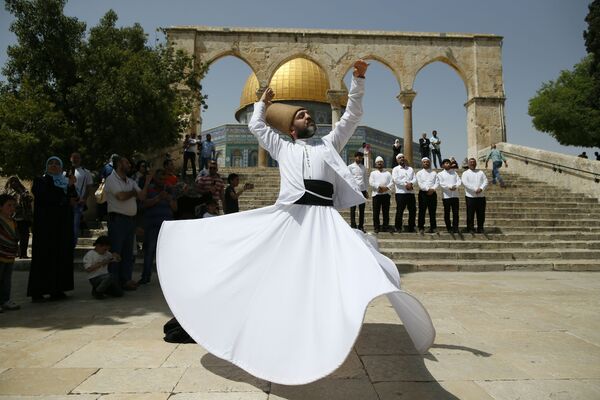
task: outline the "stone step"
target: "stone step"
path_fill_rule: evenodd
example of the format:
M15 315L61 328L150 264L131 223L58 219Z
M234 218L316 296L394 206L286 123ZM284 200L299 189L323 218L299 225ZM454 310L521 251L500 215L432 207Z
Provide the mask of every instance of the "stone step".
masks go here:
M544 212L536 213L532 212L524 213L519 212L488 210L486 212L486 220L503 219L509 218L521 220L526 219L564 219L566 216L570 220L600 220L600 213L575 213L567 215L565 212ZM436 216L439 219L444 217L443 207L437 207ZM462 208L459 208L459 217L466 220L466 209ZM365 219L372 219L373 211L365 209ZM350 218L350 210L343 210L339 213L345 218ZM396 213L395 209L390 209L390 218L395 218ZM405 210L404 215L405 221L408 217L408 211ZM426 217L427 219L429 214L428 213Z
M513 249L543 249L550 248L573 249L581 249L600 250L600 240L584 241L585 240L543 241L521 241L499 240L491 240L475 238L468 240L450 240L444 239L424 241L412 238L399 238L394 240L384 239L379 239L379 247L381 251L385 251L397 249L412 248L441 249L446 248L460 250L464 249L467 250L472 249L487 250L500 249L504 250Z
M381 253L394 260L406 259L409 260L431 260L435 259L443 261L456 260L531 260L539 259L566 260L596 260L600 263L600 250L555 248L553 249L540 248L536 249L498 249L494 250L466 249L453 250L449 249L433 249L423 246L419 248L381 249Z
M523 241L539 241L543 242L564 241L595 241L600 240L600 232L562 231L558 232L554 230L546 232L504 232L496 228L486 229L486 234L472 234L462 231L459 234L447 233L444 228L437 233L432 234L424 232L424 234L403 232L399 233L397 232L393 233L381 232L376 235L380 243L383 241L406 241L417 240L421 241L426 240L434 241L441 240L460 241L483 240L493 241L497 240L510 242Z
M498 203L516 206L528 206L532 207L539 203L555 206L561 205L567 207L567 204L573 206L589 206L594 207L597 209L600 205L595 199L581 198L565 198L557 199L550 197L529 197L515 195L500 197L486 197L486 203ZM251 197L242 195L239 200L240 204L249 204L266 205L274 204L277 199L276 195L271 196ZM459 200L464 201L464 196L460 196ZM438 196L438 202L441 202L441 196ZM367 201L367 203L371 202L371 196ZM519 201L515 202L515 198L519 198ZM395 202L394 198L391 202Z
M25 271L29 270L31 263L31 259L16 259L14 265L14 270ZM79 272L85 273L83 266L83 256L74 256L74 270L76 273ZM134 279L137 279L137 272L141 272L143 265L143 256L138 255L135 260L134 267L134 272L136 272L136 276L134 276Z
M453 271L474 272L505 271L511 270L534 271L571 271L575 272L590 271L600 271L600 261L596 260L579 260L575 259L571 260L501 260L497 261L489 260L472 260L468 261L458 260L454 261L438 260L434 259L430 260L394 260L400 272L436 271L455 272Z

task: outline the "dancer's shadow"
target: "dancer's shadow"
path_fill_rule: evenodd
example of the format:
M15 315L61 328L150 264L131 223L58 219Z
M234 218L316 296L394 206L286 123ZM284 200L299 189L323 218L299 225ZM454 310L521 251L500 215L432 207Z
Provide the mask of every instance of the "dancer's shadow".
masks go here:
M459 400L456 396L446 390L430 373L425 364L425 359L437 363L437 359L431 352L420 356L413 346L404 327L397 324L365 323L354 348L343 365L329 376L307 385L289 386L265 382L257 379L239 368L210 354L203 355L201 362L206 369L219 376L228 380L251 385L260 390L272 394L276 398L292 400L359 400L380 399ZM477 356L488 357L492 355L476 349L450 344L434 344L431 348L471 352Z

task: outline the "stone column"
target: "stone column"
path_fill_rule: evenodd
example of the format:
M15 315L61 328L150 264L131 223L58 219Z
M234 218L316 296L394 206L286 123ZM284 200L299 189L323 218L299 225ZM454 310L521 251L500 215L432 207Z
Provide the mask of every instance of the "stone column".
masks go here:
M341 107L342 101L347 95L347 91L341 90L327 90L327 98L330 103L332 111L332 128L338 122L341 117Z
M478 152L483 149L488 147L492 144L506 141L506 132L504 110L505 97L472 97L465 104L467 111L467 121L468 157L477 157Z
M416 92L412 90L405 90L400 93L397 98L403 106L404 118L404 148L403 153L408 162L408 164L413 165L413 137L412 114L412 105L413 101L416 96Z
M268 167L268 153L259 143L258 145L258 160L257 160L259 169L260 168L264 168ZM262 87L256 90L257 102L261 97L263 93L266 89L266 87Z

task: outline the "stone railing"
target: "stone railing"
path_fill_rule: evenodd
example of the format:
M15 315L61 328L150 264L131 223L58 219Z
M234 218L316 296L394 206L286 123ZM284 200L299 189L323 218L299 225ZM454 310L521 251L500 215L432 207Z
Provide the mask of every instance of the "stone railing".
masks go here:
M506 143L498 143L496 148L502 151L508 162L507 172L514 173L533 180L542 181L554 186L568 189L577 193L582 193L600 199L600 161L585 159L574 156L518 145ZM479 159L485 158L490 148L479 151L478 155Z

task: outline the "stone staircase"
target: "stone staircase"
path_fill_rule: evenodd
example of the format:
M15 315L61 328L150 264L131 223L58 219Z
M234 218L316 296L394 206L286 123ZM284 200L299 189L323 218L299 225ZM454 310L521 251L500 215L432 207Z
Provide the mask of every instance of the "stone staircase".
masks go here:
M551 270L586 271L600 270L600 203L595 199L502 171L508 187L503 189L495 185L488 186L485 234L471 234L464 232L466 221L464 194L461 189L460 220L461 234L450 234L445 231L440 190L438 193L437 221L439 233L432 234L404 233L377 233L381 252L396 262L400 271L456 271ZM255 183L255 189L243 194L240 199L240 207L242 211L274 204L277 197L279 186L279 174L277 169L260 169L249 168L235 170L240 176L242 185L245 181ZM371 201L367 200L365 214L365 229L373 235ZM395 214L395 200L391 200L390 221L393 225ZM342 210L341 215L349 222L349 210ZM219 171L223 177L234 169L229 168ZM404 224L409 215L405 211Z
M446 232L443 220L443 208L439 191L437 213L438 233L380 233L376 235L381 252L393 260L401 272L422 271L489 271L512 270L544 271L549 270L572 271L600 271L600 203L595 199L502 171L508 185L505 189L491 184L487 191L487 208L484 234L472 234L465 232L466 220L464 194L461 189L460 218L461 234L451 234ZM245 168L241 169L225 168L219 171L223 179L231 172L239 173L241 183L250 182L255 184L254 190L245 192L240 199L241 211L272 205L277 198L279 187L279 171L275 168ZM75 270L82 269L82 258L98 235L106 233L106 224L89 224L90 228L83 231L75 252ZM365 227L368 233L373 234L371 200L366 202ZM144 253L140 251L136 258L136 270L141 268ZM393 226L395 214L395 201L391 200L390 221ZM349 210L342 210L341 215L349 222ZM408 216L406 211L404 220L406 224Z

